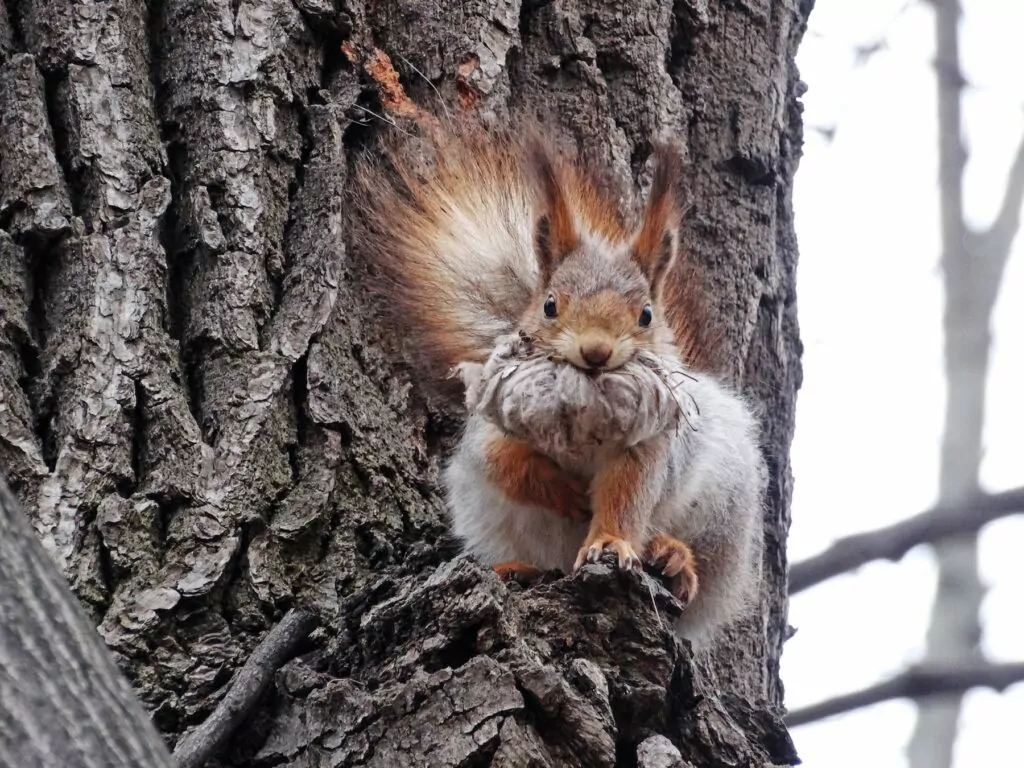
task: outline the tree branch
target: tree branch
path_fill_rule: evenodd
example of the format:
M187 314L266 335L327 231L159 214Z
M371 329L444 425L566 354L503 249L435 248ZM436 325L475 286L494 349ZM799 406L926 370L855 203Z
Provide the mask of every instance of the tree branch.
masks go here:
M208 718L179 742L173 754L176 768L199 768L222 747L259 701L273 675L288 658L298 644L309 635L316 623L313 614L291 609L260 643L233 680L228 691Z
M789 581L789 594L792 595L873 561L882 559L896 561L917 545L974 532L990 522L1005 516L1024 512L1024 487L1001 493L982 495L962 505L935 508L888 527L840 539L822 553L791 567Z
M1024 662L999 664L977 663L962 667L934 667L922 666L910 669L887 681L791 712L785 719L787 726L796 727L889 700L901 698L919 699L943 694L962 693L977 687L992 688L1000 693L1014 683L1024 681Z
M1014 160L1009 173L1003 199L998 214L988 229L981 235L982 239L988 241L989 248L997 254L996 259L999 263L998 272L1000 276L1007 260L1014 239L1019 231L1021 210L1024 205L1024 135L1022 135ZM999 278L995 281L998 285Z

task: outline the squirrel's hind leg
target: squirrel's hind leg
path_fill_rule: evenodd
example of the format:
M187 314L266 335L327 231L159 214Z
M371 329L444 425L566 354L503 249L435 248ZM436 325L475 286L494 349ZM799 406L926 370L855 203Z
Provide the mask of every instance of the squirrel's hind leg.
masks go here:
M525 585L537 580L545 572L538 567L519 560L513 560L493 565L492 569L505 581L513 580Z
M668 580L668 585L674 596L685 606L691 603L696 596L699 586L699 580L696 567L696 558L691 548L686 543L665 534L658 534L651 539L645 550L645 560L660 571Z

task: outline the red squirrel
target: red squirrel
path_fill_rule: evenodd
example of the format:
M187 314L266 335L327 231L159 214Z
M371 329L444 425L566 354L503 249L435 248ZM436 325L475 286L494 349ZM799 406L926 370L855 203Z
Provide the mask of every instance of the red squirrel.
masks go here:
M509 433L494 420L471 410L460 442L442 474L453 530L467 550L503 576L528 580L546 569L573 570L611 550L620 568L639 568L644 561L663 572L673 593L686 607L676 629L696 645L704 644L746 607L756 591L760 571L762 504L767 475L752 409L740 395L700 367L712 357L695 281L672 279L680 248L682 159L670 143L655 145L654 178L641 218L632 221L584 162L557 154L537 132L464 130L436 134L423 145L401 143L386 152L387 165L366 161L357 166L355 191L357 248L383 279L382 292L421 368L434 374L464 365L481 370L501 341L520 333L551 370L573 371L575 392L633 378L641 356L682 372L671 388L694 405L685 419L642 440L572 445L564 453ZM509 398L498 410L512 419L517 409L547 413L532 400ZM553 402L551 421L565 408ZM540 399L560 396L542 388Z

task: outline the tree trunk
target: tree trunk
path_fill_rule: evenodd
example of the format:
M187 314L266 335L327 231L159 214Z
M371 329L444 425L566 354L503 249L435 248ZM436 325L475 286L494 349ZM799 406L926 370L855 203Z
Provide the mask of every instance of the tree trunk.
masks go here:
M794 0L549 3L320 0L18 0L0 11L0 463L48 550L170 744L206 718L260 637L294 604L314 610L322 623L301 655L284 666L258 710L219 757L221 765L629 766L783 764L796 758L783 725L778 662L786 632L785 549L791 491L789 448L800 376L791 189L801 147L800 86L793 59L812 2ZM393 92L381 90L378 49L390 56L412 101L439 113L469 109L501 116L523 109L552 116L579 146L638 183L653 134L673 131L688 147L692 206L684 235L718 319L728 374L761 404L770 471L761 609L709 660L696 663L665 627L675 604L641 579L599 566L522 591L456 553L446 528L436 471L459 428L458 410L420 394L362 285L360 262L346 247L344 192L349 157L381 128Z
M126 681L112 662L107 649L51 561L5 483L0 478L0 765L4 768L34 768L72 766L83 768L163 768L171 766L169 753Z

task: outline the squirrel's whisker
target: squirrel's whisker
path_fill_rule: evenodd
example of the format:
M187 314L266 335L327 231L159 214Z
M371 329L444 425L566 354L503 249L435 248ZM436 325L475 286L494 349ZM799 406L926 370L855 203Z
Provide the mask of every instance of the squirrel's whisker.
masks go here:
M358 104L354 104L355 107L390 125L405 136L411 137L410 133L402 128L393 120L385 116L376 113L369 109Z

